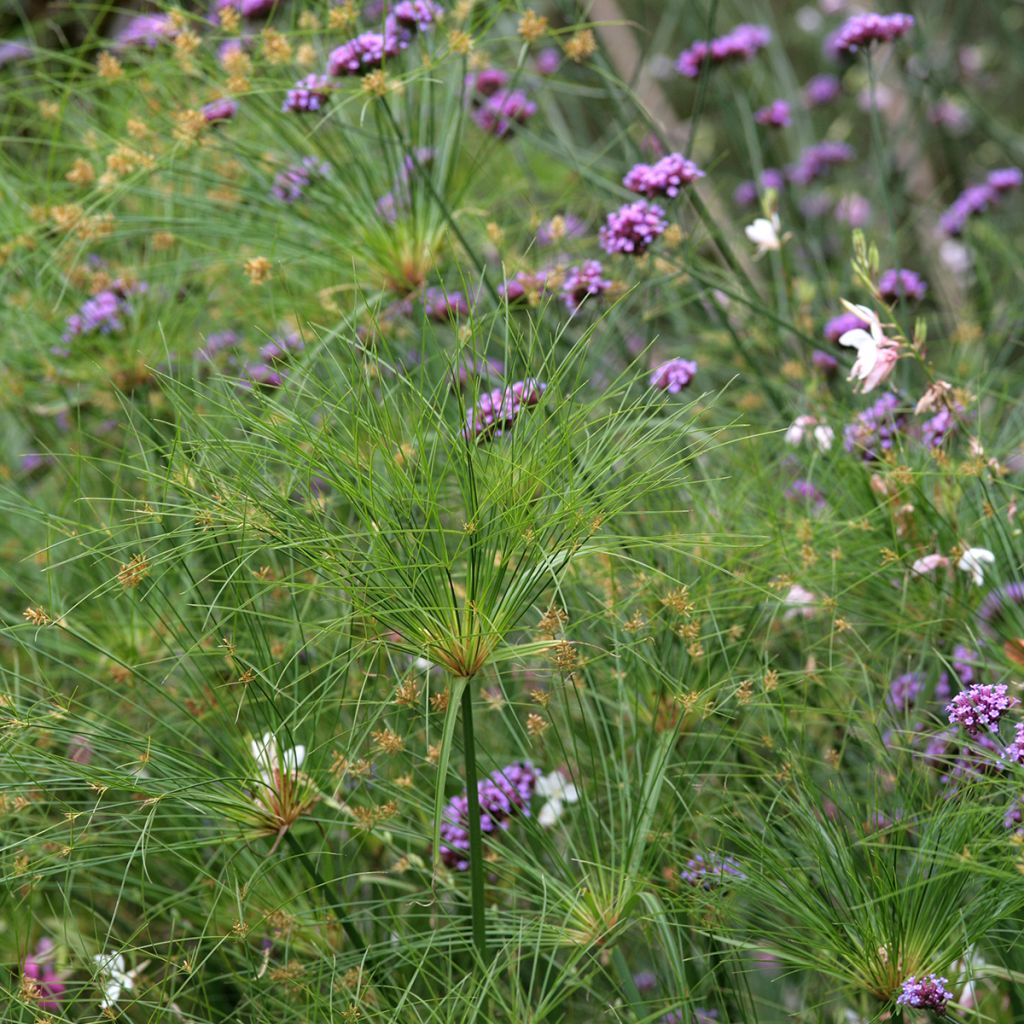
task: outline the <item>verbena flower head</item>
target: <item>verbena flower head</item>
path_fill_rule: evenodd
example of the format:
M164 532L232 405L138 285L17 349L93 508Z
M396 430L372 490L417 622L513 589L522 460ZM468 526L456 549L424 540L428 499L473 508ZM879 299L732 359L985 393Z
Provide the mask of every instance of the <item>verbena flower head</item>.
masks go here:
M962 413L962 409L955 410L945 407L922 424L922 441L929 448L937 448L944 444L958 429L959 425L957 412Z
M1014 166L995 170L990 172L985 182L968 186L954 201L941 216L939 222L940 231L950 237L957 237L963 233L969 220L985 212L992 206L998 203L1008 193L1021 187L1024 182L1024 172Z
M806 186L823 177L835 166L851 162L855 155L853 149L847 143L827 140L806 148L800 155L796 163L787 168L788 177L794 183L801 186Z
M834 101L841 94L841 84L838 78L831 74L819 74L814 76L805 83L803 91L804 103L811 108L822 106Z
M657 366L650 376L649 383L651 387L668 392L670 394L676 394L688 387L693 380L698 370L698 365L696 361L677 357L664 362Z
M873 461L881 458L883 453L893 448L899 435L906 428L907 418L902 410L900 399L894 394L890 392L884 394L866 410L856 416L844 430L844 446L847 452L856 453L865 461Z
M838 370L839 364L837 359L829 353L820 349L816 349L812 351L811 362L815 369L822 373L827 377L833 376Z
M751 24L741 24L725 35L711 40L697 41L679 55L676 62L676 70L687 78L698 78L704 65L716 65L728 62L749 61L771 42L771 32L766 26Z
M857 329L868 330L869 322L852 312L845 312L827 321L823 332L826 340L834 344L838 344L841 337L848 332Z
M327 70L328 74L334 77L340 77L363 74L380 67L386 59L395 58L406 43L402 35L393 24L386 23L383 32L368 31L362 33L333 50L329 55Z
M62 340L68 342L77 337L95 334L108 334L120 332L125 328L123 317L131 312L131 308L122 295L111 289L105 289L84 302L77 312L67 317Z
M502 89L488 96L474 112L473 118L482 129L499 138L506 138L518 127L524 125L536 114L537 106L521 89L507 91Z
M651 198L658 196L674 199L683 187L704 176L704 172L692 161L685 158L680 153L670 153L653 164L638 163L623 177L623 185L632 192Z
M509 829L511 818L516 815L529 816L530 804L538 779L538 774L529 761L519 761L497 770L478 782L477 786L481 815L481 831L486 836L493 835L498 829ZM451 798L443 813L440 829L441 844L439 850L442 861L452 870L467 871L470 865L469 806L465 789L462 794Z
M439 323L447 323L469 315L470 307L463 293L459 291L448 291L433 286L424 292L423 301L424 312L429 320Z
M326 178L331 172L328 164L314 156L308 156L298 163L287 168L276 176L271 187L271 195L281 203L292 204L303 198L306 190L315 180Z
M214 124L228 121L234 118L238 110L238 102L228 97L224 97L212 101L204 105L200 110L207 124Z
M960 725L972 736L976 736L986 729L993 733L997 731L999 722L1003 715L1020 702L1015 698L1010 696L1006 684L975 684L968 689L957 694L945 709L951 724Z
M536 272L520 271L497 287L499 297L512 304L536 302L545 291L547 287L547 272L542 270Z
M600 244L605 251L611 254L619 253L637 256L643 254L649 247L667 228L668 224L661 207L643 200L627 204L608 214L605 225L599 231Z
M910 672L896 676L891 682L886 702L893 711L905 713L911 709L924 688L924 680L920 672Z
M413 30L426 31L432 28L444 15L444 8L433 0L400 0L391 9L391 17L402 27Z
M603 266L599 260L588 260L578 265L571 266L566 273L562 289L563 302L571 312L577 310L589 297L601 295L613 286L610 280L603 278Z
M1013 739L1006 749L1006 757L1009 762L1020 764L1024 764L1024 723L1017 723L1015 726L1015 734Z
M688 860L685 867L680 873L680 879L690 885L708 890L713 889L732 878L741 879L746 877L739 867L738 861L730 855L722 856L716 853L698 854Z
M914 18L911 14L899 13L888 15L871 13L853 15L829 40L828 49L835 54L852 54L874 43L890 42L906 34L914 25Z
M282 112L295 112L299 113L320 111L326 103L329 97L331 88L329 79L326 75L311 73L296 82L294 87L288 90L286 97L282 105Z
M883 300L891 305L903 300L909 300L917 302L923 300L928 290L927 284L919 274L912 270L901 268L893 268L885 270L880 276L878 283L879 292Z
M949 980L933 973L923 977L910 976L902 984L901 991L896 1001L897 1004L918 1009L929 1009L941 1016L946 1013L947 1002L955 997L945 987Z
M768 167L762 172L758 182L751 180L741 182L733 192L733 199L738 205L746 207L755 204L758 199L759 192L765 192L769 190L780 191L786 186L786 178L784 172L776 168Z
M487 68L467 74L465 81L466 88L470 95L471 100L475 105L483 99L494 95L505 88L510 79L509 73L499 68Z
M797 503L803 503L818 508L824 508L827 504L825 497L821 492L811 481L802 478L794 480L786 489L784 495L787 500Z
M1024 582L1012 582L988 592L978 608L977 617L980 629L983 635L990 640L996 638L999 626L1007 625L1006 621L1014 611L1024 615Z
M791 108L789 103L783 99L775 99L770 104L757 110L754 115L755 122L763 126L781 128L792 124Z
M467 412L467 423L462 433L465 438L483 440L501 436L513 426L521 411L537 404L547 387L545 383L530 378L503 388L497 388L481 395L475 407Z
M132 18L116 33L115 40L121 47L144 46L153 49L162 42L172 39L176 32L175 24L168 14L143 14Z

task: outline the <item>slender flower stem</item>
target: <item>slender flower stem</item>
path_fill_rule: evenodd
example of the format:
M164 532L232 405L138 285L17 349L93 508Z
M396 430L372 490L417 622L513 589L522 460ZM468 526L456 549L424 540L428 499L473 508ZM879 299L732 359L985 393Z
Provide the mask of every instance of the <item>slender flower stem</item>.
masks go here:
M461 703L469 823L472 925L474 943L483 964L487 962L487 947L484 896L484 871L479 794L476 763L471 689L468 685L463 688Z

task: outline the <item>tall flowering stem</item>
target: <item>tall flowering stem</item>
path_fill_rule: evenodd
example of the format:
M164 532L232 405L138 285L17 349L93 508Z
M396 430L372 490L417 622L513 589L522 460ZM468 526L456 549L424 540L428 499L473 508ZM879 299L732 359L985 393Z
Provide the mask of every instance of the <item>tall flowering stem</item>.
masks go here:
M474 944L483 964L487 959L487 947L485 913L485 894L480 803L475 751L472 698L471 690L468 684L463 687L461 699L461 711L464 747L470 850L471 912Z

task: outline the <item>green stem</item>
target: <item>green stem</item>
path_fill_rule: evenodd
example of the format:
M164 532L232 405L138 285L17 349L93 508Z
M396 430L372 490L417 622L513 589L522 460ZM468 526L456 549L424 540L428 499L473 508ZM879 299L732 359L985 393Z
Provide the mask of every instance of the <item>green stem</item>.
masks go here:
M466 685L462 692L461 703L469 823L472 927L474 943L483 964L487 963L487 947L484 896L484 870L480 810L473 724L472 698L470 686Z
M285 840L302 864L314 885L327 899L328 893L327 884L306 851L289 829L285 833ZM358 952L366 951L366 945L358 930L343 911L341 900L337 899L334 906L335 913L351 943Z

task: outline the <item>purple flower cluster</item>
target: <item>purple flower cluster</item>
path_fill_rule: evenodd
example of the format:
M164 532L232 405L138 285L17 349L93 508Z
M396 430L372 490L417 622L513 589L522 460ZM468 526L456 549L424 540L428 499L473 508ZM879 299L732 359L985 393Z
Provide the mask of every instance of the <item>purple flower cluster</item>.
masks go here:
M282 106L282 111L299 113L320 111L326 103L329 97L331 88L329 78L325 75L312 73L296 82L294 87L288 91Z
M200 110L207 124L215 124L233 119L238 110L238 102L228 97L223 97L205 104Z
M803 90L803 94L805 105L810 108L826 105L837 99L841 92L841 83L835 75L827 74L820 74L814 76L805 83Z
M276 176L271 188L271 192L274 198L283 203L292 204L303 198L305 190L314 180L327 177L330 172L329 165L313 156L308 156L298 163L287 168Z
M737 861L731 855L721 856L715 853L706 855L698 854L688 860L680 875L681 880L695 887L711 890L731 878L742 879L746 877L740 869Z
M919 672L909 672L897 676L891 681L889 693L887 697L887 703L894 712L905 713L911 709L924 688L924 680Z
M501 90L508 84L510 77L506 71L498 68L487 68L467 74L465 80L465 86L470 95L470 102L477 106L482 100L494 95Z
M32 56L33 52L32 48L26 44L16 40L0 41L0 68L5 67L6 65L15 61L26 59Z
M928 448L933 449L940 447L958 428L959 424L957 414L963 412L962 407L955 410L945 407L922 424L922 441Z
M176 33L173 21L168 14L142 14L132 18L115 34L115 40L120 47L143 46L153 49L161 42L171 39Z
M1008 687L1004 684L975 684L957 694L945 708L950 724L962 726L972 737L976 736L984 729L994 733L1002 716L1019 702L1008 694Z
M423 31L428 31L444 16L444 9L433 0L401 0L391 8L391 17L400 25L408 29Z
M469 305L463 293L458 291L446 291L440 288L433 287L426 290L423 296L423 304L424 312L429 320L439 323L447 323L469 315L470 311Z
M833 54L852 54L874 42L889 42L902 36L914 26L914 19L912 15L901 13L882 15L874 13L853 15L829 40L826 48Z
M500 436L512 427L523 408L531 407L537 404L547 387L545 383L530 378L523 381L518 381L507 387L494 389L481 395L475 407L467 412L467 423L462 432L463 438L483 440Z
M827 377L830 377L838 371L839 364L837 359L829 353L820 349L815 349L812 353L811 360L813 366Z
M800 478L793 481L785 491L784 496L788 501L805 504L811 506L815 509L824 509L828 503L821 491L809 480Z
M521 90L509 90L499 89L485 99L473 113L474 120L483 130L499 138L506 138L518 127L523 125L534 116L537 110L536 104Z
M492 835L499 829L507 829L513 816L517 814L530 815L529 807L538 776L531 763L524 761L514 763L495 771L488 777L479 781L477 789L481 813L481 831L486 835ZM465 871L470 867L469 804L467 796L465 792L450 800L443 814L440 829L440 856L449 869Z
M901 268L891 268L884 271L879 277L878 286L881 297L886 303L894 304L902 300L923 301L928 289L927 284L921 276L912 270Z
M48 938L42 938L38 943L33 953L26 957L23 966L24 977L29 979L40 1009L46 1011L59 1011L61 999L67 987L52 963L54 951L54 942Z
M100 292L83 303L77 312L67 317L62 340L66 343L79 336L117 333L125 328L123 317L131 314L132 308L127 299L130 295L144 293L149 289L145 282L136 282L132 284L119 280L113 283L111 287Z
M750 206L757 202L759 191L758 182L748 180L740 183L733 192L733 199L739 206ZM765 168L759 177L760 191L772 190L779 193L785 186L786 182L785 175L781 170L774 168Z
M981 602L977 614L980 630L987 638L992 639L996 637L996 628L1013 608L1024 611L1024 582L1012 582L989 592Z
M652 165L641 163L636 164L623 178L623 185L630 191L651 198L658 196L669 198L675 198L683 187L705 176L703 171L692 161L675 152L667 155Z
M265 362L272 363L281 362L304 350L304 344L299 334L294 331L289 331L281 335L276 336L262 346L260 350L260 356Z
M380 67L386 59L395 58L408 44L408 34L399 30L397 24L389 20L384 26L383 32L367 31L362 33L333 50L328 57L327 73L335 78L366 73Z
M266 13L272 9L277 0L217 0L216 9L232 8L245 17L255 17Z
M542 270L535 273L524 271L518 272L498 287L498 296L511 304L531 301L533 297L538 296L546 290L547 280L547 272Z
M957 237L962 234L970 218L978 216L1000 201L1004 194L1017 189L1024 183L1024 172L1014 166L991 171L984 183L968 186L947 209L940 218L939 225L942 232L951 237Z
M1006 757L1011 763L1024 764L1024 723L1017 723L1015 727L1015 735L1013 741L1006 747Z
M642 200L627 204L608 214L605 225L598 231L601 247L610 254L621 253L640 256L669 225L660 206Z
M823 177L835 166L853 161L855 155L853 149L844 142L827 140L808 147L801 153L796 163L787 168L788 177L794 183L801 186L806 186Z
M907 420L901 409L900 399L894 393L886 392L867 409L860 413L844 428L844 447L847 452L859 454L863 461L873 461L881 458L883 453L893 448L900 432L904 430Z
M588 297L601 295L613 285L611 281L602 277L603 267L599 260L586 260L582 264L571 266L566 273L562 289L563 301L570 312L575 312Z
M209 335L204 346L198 350L197 357L211 363L219 355L224 352L228 352L238 347L242 340L240 335L232 330L226 330Z
M652 373L649 379L649 383L651 387L673 394L677 394L688 386L694 378L698 370L698 364L694 361L681 358L675 358L659 364Z
M901 992L896 1001L897 1004L918 1009L931 1009L941 1016L945 1014L947 1001L955 997L944 987L949 980L933 973L919 979L915 976L908 977L902 984Z
M259 386L274 388L281 386L287 374L286 362L294 355L303 351L304 344L299 334L293 330L274 337L262 346L259 353L261 361L246 365L242 382L244 388Z
M711 40L701 40L694 43L680 54L676 63L676 69L681 75L693 79L699 77L704 64L713 65L742 60L746 61L750 60L771 41L771 32L767 27L753 24L741 24L725 35Z
M789 126L792 122L790 105L785 99L775 99L770 104L757 110L754 115L755 122L762 126L779 128Z

